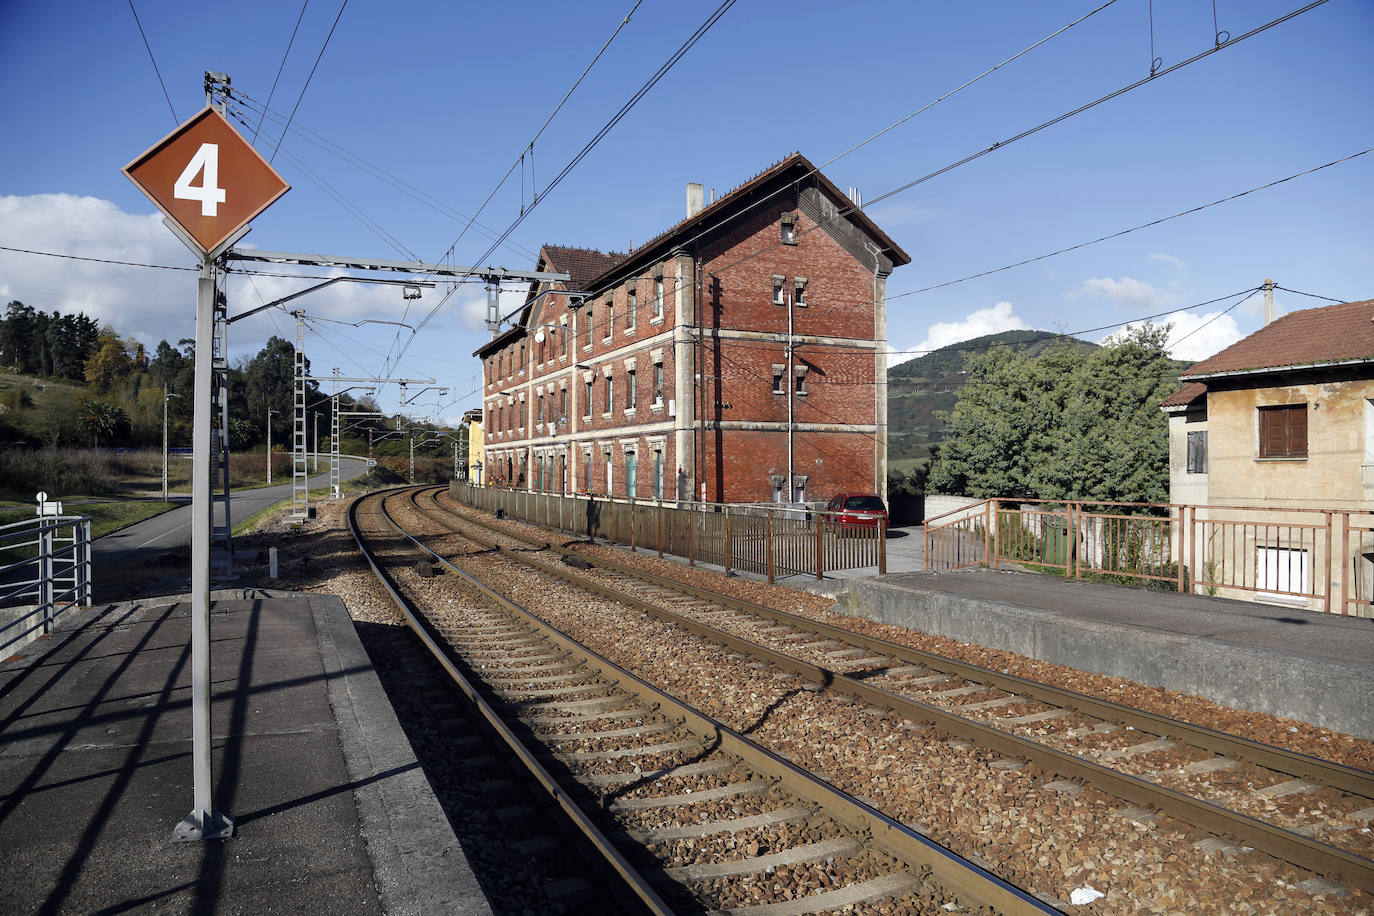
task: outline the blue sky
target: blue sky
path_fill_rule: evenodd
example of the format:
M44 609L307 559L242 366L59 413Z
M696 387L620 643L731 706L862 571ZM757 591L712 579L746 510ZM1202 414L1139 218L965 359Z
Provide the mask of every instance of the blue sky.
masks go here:
M1374 298L1374 153L1177 220L1043 261L928 292L912 292L1155 220L1374 147L1373 3L1337 0L868 208L913 260L889 280L889 344L904 353L1014 326L1075 332L1228 296L1273 277L1281 287L1339 299ZM300 102L274 164L294 188L256 221L244 243L270 250L438 260L635 3L395 4L317 0L307 5L270 106L284 118ZM684 184L695 180L724 193L795 149L819 165L1094 9L1097 2L855 3L738 1L486 261L529 270L541 242L620 250L655 236L684 215ZM298 4L245 2L215 9L158 0L133 0L172 104L170 109L128 2L0 2L0 246L181 266L193 261L119 169L203 106L202 71L226 71L249 110L266 103L301 9ZM1215 45L1211 1L1119 0L1069 30L823 170L840 187L858 186L867 201L1148 75L1153 54L1166 68ZM305 347L317 374L437 378L450 396L416 405L416 414L453 418L477 404L473 350L490 337L480 324L486 295L477 285L457 289L434 314L442 289L406 306L395 289L342 284L300 301L313 317ZM505 230L544 185L709 16L716 4L642 2L517 171L478 218L493 235ZM83 310L150 344L192 335L194 283L188 273L82 262L0 250L0 296L44 309ZM1235 298L1173 316L1182 358L1202 358L1261 325L1259 296L1222 315ZM1216 0L1218 26L1235 37L1301 6L1296 0ZM305 286L293 278L236 276L229 285L232 313ZM233 326L232 353L251 355L273 334L291 336L291 320L278 311ZM417 189L406 194L309 141L316 135ZM452 260L472 264L490 245L476 227L458 241ZM1325 303L1281 289L1279 312ZM272 156L278 131L269 118L255 146ZM416 323L430 315L422 332L355 322L370 319ZM337 15L338 23L304 95L302 89ZM380 234L334 199L364 213Z

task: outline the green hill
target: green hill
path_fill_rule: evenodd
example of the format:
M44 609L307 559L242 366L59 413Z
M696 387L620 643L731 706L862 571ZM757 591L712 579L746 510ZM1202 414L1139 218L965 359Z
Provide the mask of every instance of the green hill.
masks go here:
M965 378L964 362L968 354L982 352L1001 344L1036 355L1064 338L1054 332L1030 330L1012 330L984 336L950 345L890 368L888 372L888 456L896 469L908 469L929 459L931 448L943 440L943 425L937 418L937 412L951 410ZM1067 337L1073 345L1095 350L1098 344Z

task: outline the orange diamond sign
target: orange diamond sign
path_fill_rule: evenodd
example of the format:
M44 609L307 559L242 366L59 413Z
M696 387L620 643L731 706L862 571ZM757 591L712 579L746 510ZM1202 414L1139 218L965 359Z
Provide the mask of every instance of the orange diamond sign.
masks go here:
M289 190L289 185L219 112L209 105L123 169L124 173L206 253L207 255Z

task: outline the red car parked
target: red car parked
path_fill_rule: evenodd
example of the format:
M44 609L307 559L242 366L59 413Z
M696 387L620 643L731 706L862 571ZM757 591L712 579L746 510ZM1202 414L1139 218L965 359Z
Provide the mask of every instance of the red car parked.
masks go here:
M826 511L829 519L845 527L876 527L887 522L888 513L882 499L876 494L854 494L842 493L832 498L826 505Z

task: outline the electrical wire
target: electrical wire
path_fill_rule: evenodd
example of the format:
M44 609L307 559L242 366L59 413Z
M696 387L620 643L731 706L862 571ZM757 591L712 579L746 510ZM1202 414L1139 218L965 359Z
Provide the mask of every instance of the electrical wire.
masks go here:
M180 120L177 115L162 77L150 44L137 13L132 0L128 0L128 4L146 48L157 77L175 124L179 124Z
M180 266L157 264L81 256L65 253L33 250L7 246L0 246L0 250L42 256L89 262L117 265L169 270L192 271L199 272L199 267Z
M249 143L255 143L262 126L263 119L274 95L286 62L288 58L308 4L309 0L303 0L302 7L281 60L280 64L267 98L262 116L260 116L258 125L254 130L252 139Z
M879 203L955 169L961 167L1123 95L1139 87L1189 66L1225 49L1229 48L1329 2L1329 0L1314 0L1312 2L1186 59L1116 89L1098 98L1065 112L915 179L898 186L869 201L866 207ZM722 267L714 269L713 274L719 274L766 254L784 243L778 241ZM854 205L838 209L835 215L815 227L797 233L797 237L822 229L825 222L841 219L866 208Z
M1275 285L1274 289L1323 300L1334 303L1343 304L1358 300L1342 299L1337 299L1292 289Z
M287 120L286 126L277 141L277 145L269 159L269 165L274 160L283 138L311 82L330 40L347 5L350 0L343 0L338 13L328 33L316 59Z
M725 0L640 88L596 133L547 185L540 202L569 175L601 141L710 29L734 4L737 0ZM485 253L477 259L478 263L486 260L499 244L505 240L534 210L540 201L536 201L526 210L518 216ZM417 326L417 330L425 328L451 296L451 291L443 297ZM395 359L400 359L414 340L414 335L401 349Z
M1238 193L1087 241L1009 264L918 289L886 296L888 301L935 290L1023 266L1110 240L1184 216L1193 214L1246 196L1360 157L1374 151L1374 146L1352 154Z

